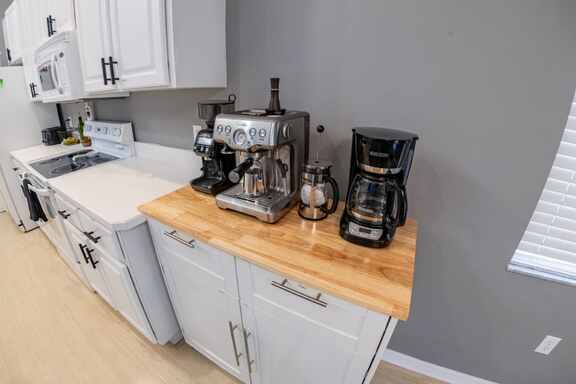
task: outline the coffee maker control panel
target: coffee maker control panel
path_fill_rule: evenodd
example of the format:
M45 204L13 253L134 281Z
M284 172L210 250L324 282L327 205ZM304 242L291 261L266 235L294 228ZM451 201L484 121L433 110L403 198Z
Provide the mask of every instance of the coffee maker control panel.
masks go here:
M253 152L260 150L270 150L295 140L294 131L292 127L290 119L286 119L287 116L249 116L238 113L234 114L223 114L218 116L215 123L214 138L215 141L226 145L234 150Z

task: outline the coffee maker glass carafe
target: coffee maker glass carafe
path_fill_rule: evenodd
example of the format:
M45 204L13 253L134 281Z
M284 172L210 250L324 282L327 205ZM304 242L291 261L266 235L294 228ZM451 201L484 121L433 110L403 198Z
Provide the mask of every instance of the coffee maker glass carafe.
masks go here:
M352 184L347 207L349 214L358 220L377 225L390 226L392 225L397 226L405 219L407 202L404 191L394 181L374 179L363 175L357 175Z
M418 136L412 133L390 129L369 127L371 128L354 128L352 150L350 180L346 203L346 209L341 219L340 233L343 238L354 243L366 246L378 248L387 246L392 240L395 234L396 228L405 224L407 213L406 182L411 168L416 142Z
M330 176L331 163L316 160L308 163L302 168L299 211L299 215L303 218L309 220L322 220L337 210L339 198L339 190L337 182Z

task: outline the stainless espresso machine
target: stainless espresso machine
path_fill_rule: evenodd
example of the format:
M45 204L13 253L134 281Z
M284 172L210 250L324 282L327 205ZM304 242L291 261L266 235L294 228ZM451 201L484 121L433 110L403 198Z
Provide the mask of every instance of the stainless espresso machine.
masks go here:
M217 204L220 208L233 210L247 214L269 223L276 223L298 201L299 181L299 171L308 160L310 119L309 114L305 112L290 111L272 112L268 110L250 110L227 114L220 114L215 121L214 141L225 145L236 152L236 167L229 174L229 180L237 185L215 196Z

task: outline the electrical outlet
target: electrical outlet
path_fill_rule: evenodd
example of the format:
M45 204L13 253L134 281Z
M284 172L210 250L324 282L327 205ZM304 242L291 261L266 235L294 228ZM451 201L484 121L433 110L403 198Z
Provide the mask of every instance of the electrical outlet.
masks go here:
M535 350L535 352L546 355L549 355L563 339L556 337L548 335L547 335L538 346Z

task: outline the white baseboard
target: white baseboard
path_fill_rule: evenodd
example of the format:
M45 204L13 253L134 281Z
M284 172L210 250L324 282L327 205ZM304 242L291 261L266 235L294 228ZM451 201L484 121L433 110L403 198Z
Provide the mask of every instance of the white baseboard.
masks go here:
M398 352L388 349L384 352L383 361L421 374L450 384L498 384L493 382L479 378L426 362Z

